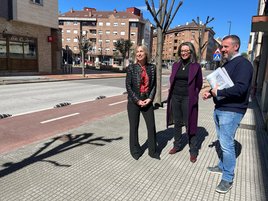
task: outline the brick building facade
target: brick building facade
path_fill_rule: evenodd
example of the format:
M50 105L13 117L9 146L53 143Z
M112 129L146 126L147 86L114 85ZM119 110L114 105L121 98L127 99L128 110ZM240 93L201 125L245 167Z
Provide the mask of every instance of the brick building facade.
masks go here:
M60 69L61 61L61 52L60 35L58 31L58 1L56 0L47 1L37 0L24 0L16 1L4 0L1 1L0 14L0 74L25 73L49 73L54 72Z
M175 62L178 58L178 53L177 55L179 45L184 42L189 41L187 42L192 42L196 50L197 54L198 54L199 43L198 42L199 33L202 29L202 24L199 28L193 23L185 24L187 25L182 25L175 28L171 29L166 33L164 41L163 46L162 58L164 63ZM213 54L216 49L217 49L218 45L218 43L214 38L215 33L211 28L207 27L203 27L203 45L207 40L207 45L204 47L202 52L201 61L204 63L213 61ZM152 58L154 59L156 55L157 42L157 38L154 34L153 41L152 54Z
M74 10L72 9L68 12L59 15L59 26L62 31L62 48L71 50L73 60L81 56L80 55L78 43L78 39L81 35L85 35L91 42L92 46L89 50L85 58L93 64L97 62L106 63L106 64L115 66L121 63L122 59L115 51L114 42L121 38L132 42L132 48L141 43L145 44L149 47L151 47L151 25L149 21L143 19L143 16L140 10L134 7L128 8L124 11L118 11L115 9L112 11L98 11L94 8L85 7L83 10ZM131 51L128 56L131 57Z

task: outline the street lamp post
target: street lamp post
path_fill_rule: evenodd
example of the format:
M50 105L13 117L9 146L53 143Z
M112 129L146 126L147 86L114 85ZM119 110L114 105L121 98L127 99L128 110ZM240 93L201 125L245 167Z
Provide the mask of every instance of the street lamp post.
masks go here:
M228 24L229 22L229 30L228 35L230 35L231 31L231 26L232 22L231 21L227 21Z

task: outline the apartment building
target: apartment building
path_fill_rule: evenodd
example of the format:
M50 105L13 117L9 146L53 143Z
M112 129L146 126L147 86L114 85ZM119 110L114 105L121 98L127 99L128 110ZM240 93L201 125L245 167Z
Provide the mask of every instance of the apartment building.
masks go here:
M85 7L83 10L71 10L65 13L59 14L59 27L62 33L62 48L72 53L71 58L76 59L80 57L79 46L79 37L83 36L91 41L91 47L87 53L86 58L88 60L93 64L97 62L106 63L106 64L115 66L121 63L122 59L115 50L114 43L119 39L131 40L133 49L139 43L146 44L149 48L151 45L151 23L148 21L143 19L143 16L140 10L134 7L128 8L124 11L118 11L115 9L112 11L98 11L94 8Z
M204 48L202 50L201 62L204 64L208 62L212 62L213 60L213 55L218 46L218 42L214 39L215 32L209 27L202 27L203 25L198 26L193 23L186 23L186 25L181 25L171 29L166 33L163 45L163 49L162 56L163 62L167 63L176 61L178 59L178 55L177 54L179 45L184 42L189 41L187 42L192 42L195 48L197 53L198 53L199 44L198 40L199 36L199 30L201 31L203 30L203 44L207 43L206 44ZM156 55L157 41L157 37L158 36L154 35L153 40L152 54L152 58L154 59Z
M41 0L1 0L0 13L0 74L27 73L50 73L60 69L61 61L61 38L59 41L60 34L58 31L58 1L56 0L45 1Z

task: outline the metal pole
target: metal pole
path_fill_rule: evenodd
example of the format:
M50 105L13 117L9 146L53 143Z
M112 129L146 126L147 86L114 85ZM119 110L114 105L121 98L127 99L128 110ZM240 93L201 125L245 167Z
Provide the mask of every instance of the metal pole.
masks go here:
M232 22L231 21L227 21L228 24L229 22L229 30L228 35L230 35L231 31L231 24Z

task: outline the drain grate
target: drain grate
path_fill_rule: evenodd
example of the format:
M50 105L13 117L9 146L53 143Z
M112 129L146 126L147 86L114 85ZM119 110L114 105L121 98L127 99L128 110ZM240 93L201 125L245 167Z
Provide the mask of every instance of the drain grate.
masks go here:
M256 130L256 125L242 124L240 124L239 128L251 130Z

